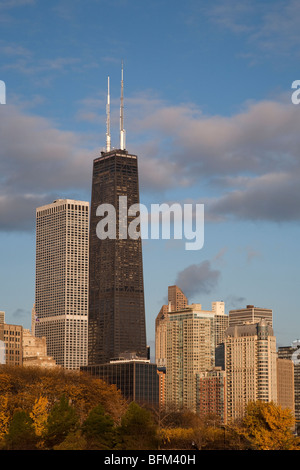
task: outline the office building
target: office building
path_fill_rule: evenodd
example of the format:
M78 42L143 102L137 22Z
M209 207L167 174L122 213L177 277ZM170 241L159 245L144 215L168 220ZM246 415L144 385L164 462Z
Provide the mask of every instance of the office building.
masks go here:
M272 328L265 319L258 322L232 326L227 329L225 341L225 362L227 398L227 419L230 421L243 417L248 402L251 401L277 402L277 364L276 341Z
M37 337L46 337L48 355L53 357L57 364L67 369L78 369L87 362L88 292L88 240L89 218L89 206L88 202L66 199L59 199L50 204L37 208L36 213L36 280L33 334Z
M265 319L270 326L273 327L273 313L271 309L256 307L253 305L247 305L246 308L243 308L229 311L229 326L233 326L238 325L245 323L258 323L261 319Z
M121 392L124 397L129 401L134 401L142 405L147 405L158 409L159 403L159 378L156 365L145 359L140 358L133 355L129 354L115 361L111 361L105 364L91 365L82 368L82 370L95 377L100 379L109 384L114 384Z

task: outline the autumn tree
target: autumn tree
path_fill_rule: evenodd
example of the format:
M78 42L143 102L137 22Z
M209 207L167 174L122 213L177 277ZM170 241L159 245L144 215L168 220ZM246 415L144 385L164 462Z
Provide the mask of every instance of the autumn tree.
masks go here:
M6 395L2 395L0 401L0 442L2 441L4 437L8 430L10 418L10 415L8 411L8 396Z
M21 409L30 413L38 405L37 403L41 396L47 401L47 407L49 411L53 405L59 401L61 396L64 395L71 400L81 422L85 420L90 410L99 404L102 404L105 410L112 418L116 424L120 424L120 420L127 407L126 401L114 384L110 385L99 379L85 373L60 369L50 369L34 367L18 367L6 365L0 365L0 396L7 396L7 414L12 418L14 411Z
M33 425L35 429L35 432L37 436L42 436L45 431L45 427L47 422L48 414L48 399L45 397L41 396L35 400L32 410L29 415L33 421Z
M254 449L263 450L291 450L297 448L297 441L293 433L293 429L295 422L291 410L282 408L282 407L272 402L265 403L260 401L250 402L247 407L246 414L243 420L240 432L251 444Z

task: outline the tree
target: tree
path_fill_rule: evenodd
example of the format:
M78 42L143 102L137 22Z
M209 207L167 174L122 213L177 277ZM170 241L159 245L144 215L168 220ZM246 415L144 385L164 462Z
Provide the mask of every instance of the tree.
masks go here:
M194 441L194 435L195 433L193 428L174 427L170 428L163 428L160 430L161 448L164 449L191 449Z
M158 438L157 427L154 422L150 411L143 408L134 402L131 402L126 412L123 416L121 421L121 425L119 429L122 444L120 445L126 450L153 450L158 448Z
M243 420L241 430L242 435L251 443L254 449L263 450L291 450L297 448L297 441L292 431L295 422L291 410L282 408L282 407L272 402L267 403L259 401L255 402L250 402L247 407L245 417Z
M83 424L81 428L82 432L84 436L87 440L89 447L95 449L109 449L113 447L114 429L114 422L112 418L106 414L103 406L100 404L91 410L87 418Z
M47 422L48 414L47 408L48 406L48 400L46 397L40 396L40 397L36 399L34 405L30 414L31 419L32 419L35 430L36 435L38 436L42 436L42 435L45 431L45 427Z
M52 450L73 450L71 451L86 450L87 448L87 442L80 430L76 430L78 431L72 432L66 436L65 440L64 440L59 444L54 446Z
M1 395L0 406L0 441L2 440L8 430L10 417L8 410L8 397L7 395L3 395L2 397Z
M105 411L113 418L116 424L120 424L121 417L128 407L125 399L115 385L106 384L105 382L86 373L61 369L51 369L36 367L19 367L6 365L0 365L0 397L7 396L8 398L7 409L9 416L13 416L14 411L21 409L30 413L32 412L38 400L41 396L48 400L48 409L50 410L53 405L57 403L63 394L72 400L72 404L83 423L91 409L101 403L104 407Z
M75 432L78 427L79 423L78 416L75 409L69 402L69 401L65 395L62 395L59 402L56 403L52 408L48 416L45 433L44 437L45 439L46 446L52 448L57 445L64 441L68 434Z
M23 411L16 411L14 414L9 426L7 434L5 436L6 446L8 450L35 450L38 439L35 433L34 426L32 420L27 412Z

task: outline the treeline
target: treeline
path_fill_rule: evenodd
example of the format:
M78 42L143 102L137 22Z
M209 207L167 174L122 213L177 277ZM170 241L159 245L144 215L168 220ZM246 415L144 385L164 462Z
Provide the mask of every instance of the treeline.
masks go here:
M188 411L156 410L141 406L133 402L127 403L115 386L109 385L84 373L23 367L13 367L2 365L0 369L0 450L165 450L177 449L186 450L196 449L203 450L227 449L238 450L254 449L269 450L299 450L299 440L292 432L294 424L292 413L288 410L284 410L272 403L250 403L244 421L226 426L222 426L215 416L200 417Z

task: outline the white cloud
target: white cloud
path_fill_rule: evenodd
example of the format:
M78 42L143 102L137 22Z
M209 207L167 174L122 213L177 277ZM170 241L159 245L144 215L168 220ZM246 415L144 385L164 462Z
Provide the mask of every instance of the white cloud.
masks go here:
M54 195L69 192L79 192L84 188L89 188L92 160L96 153L95 151L82 147L80 137L71 132L63 131L56 129L51 122L42 117L26 114L15 106L7 105L0 107L0 117L1 121L0 134L1 145L0 150L0 221L2 230L20 228L24 229L31 228L34 220L35 208L39 205L51 202Z

